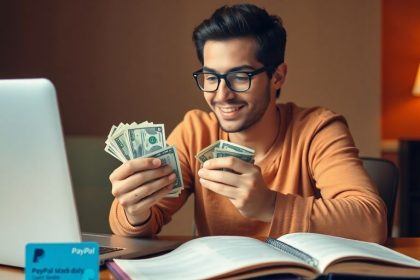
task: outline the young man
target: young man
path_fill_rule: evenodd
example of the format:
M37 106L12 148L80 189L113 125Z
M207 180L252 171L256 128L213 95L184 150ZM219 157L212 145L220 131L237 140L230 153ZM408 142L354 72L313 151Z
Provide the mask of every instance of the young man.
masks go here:
M167 142L177 147L184 181L186 187L178 198L163 198L172 188L175 176L170 167L162 166L159 159L149 158L140 158L126 162L111 174L112 192L115 197L110 214L110 224L114 233L132 236L151 236L157 234L163 225L169 222L173 213L182 206L190 194L195 194L195 221L199 235L223 235L278 236L291 232L315 232L383 243L386 237L386 212L385 207L369 177L363 169L347 125L343 117L323 108L301 108L291 103L276 105L276 100L285 81L287 66L284 62L286 34L280 19L253 5L236 5L231 7L222 7L195 29L193 35L198 57L204 67L193 74L212 112L194 110L189 112L168 138ZM217 158L206 161L203 166L194 157L200 150L218 140L227 140L255 150L255 163L249 163L234 157Z

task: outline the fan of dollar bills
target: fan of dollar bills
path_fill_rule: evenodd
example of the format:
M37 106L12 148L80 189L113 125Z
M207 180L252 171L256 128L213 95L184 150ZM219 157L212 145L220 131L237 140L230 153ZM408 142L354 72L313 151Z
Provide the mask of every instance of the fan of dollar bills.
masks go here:
M254 161L254 157L255 151L249 148L223 140L220 140L215 142L207 147L203 149L195 156L197 160L201 162L202 164L209 159L233 156L242 160L253 163Z
M105 151L117 159L123 162L140 157L148 157L159 158L162 162L163 165L170 165L177 177L176 181L172 190L167 196L170 197L177 197L184 187L182 177L179 161L176 149L174 146L167 146L164 125L162 124L156 124L146 121L139 124L136 123L126 124L121 123L117 126L113 125L107 137Z

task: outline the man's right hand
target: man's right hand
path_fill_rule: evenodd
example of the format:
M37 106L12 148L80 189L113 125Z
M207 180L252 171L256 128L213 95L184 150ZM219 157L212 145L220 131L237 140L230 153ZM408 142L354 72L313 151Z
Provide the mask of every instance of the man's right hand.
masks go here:
M109 178L112 184L112 193L119 203L124 209L129 222L133 225L139 225L145 222L151 214L150 208L171 191L176 180L176 176L172 169L169 165L161 166L161 160L157 158L138 158L126 162L112 172Z

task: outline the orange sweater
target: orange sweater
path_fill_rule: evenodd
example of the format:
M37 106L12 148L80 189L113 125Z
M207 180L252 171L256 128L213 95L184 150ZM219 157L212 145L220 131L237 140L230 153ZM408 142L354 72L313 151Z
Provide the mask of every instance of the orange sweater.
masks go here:
M200 186L198 172L200 164L194 157L201 149L220 139L228 140L228 134L221 130L214 114L196 110L188 112L181 123L177 126L168 138L168 143L177 146L185 187L179 198L165 198L152 208L152 216L146 224L139 226L132 226L127 220L123 209L115 199L110 212L110 225L114 233L131 236L151 236L157 234L163 225L170 221L172 214L182 206L190 194L195 193L195 221L199 235L225 235L270 236L277 237L290 232L314 232L382 243L386 238L386 209L384 203L377 194L377 190L363 168L345 120L343 117L323 108L300 108L292 103L278 105L281 118L279 133L274 144L264 158L255 163L260 167L267 186L278 193L273 218L270 224L243 217L228 199Z

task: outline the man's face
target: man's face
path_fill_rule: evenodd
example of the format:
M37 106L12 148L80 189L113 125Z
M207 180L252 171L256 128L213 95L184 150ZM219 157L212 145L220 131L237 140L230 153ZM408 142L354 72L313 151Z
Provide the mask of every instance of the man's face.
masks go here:
M238 93L234 92L227 87L225 80L221 80L217 92L205 92L204 95L208 104L215 114L223 130L231 133L244 131L260 121L264 115L271 100L275 101L274 94L270 89L270 81L266 73L267 72L263 72L252 77L250 89L242 93ZM250 72L264 66L256 60L256 42L250 38L239 38L221 41L216 41L210 40L205 43L203 52L204 62L203 69L222 74L231 71L234 67L236 71Z

